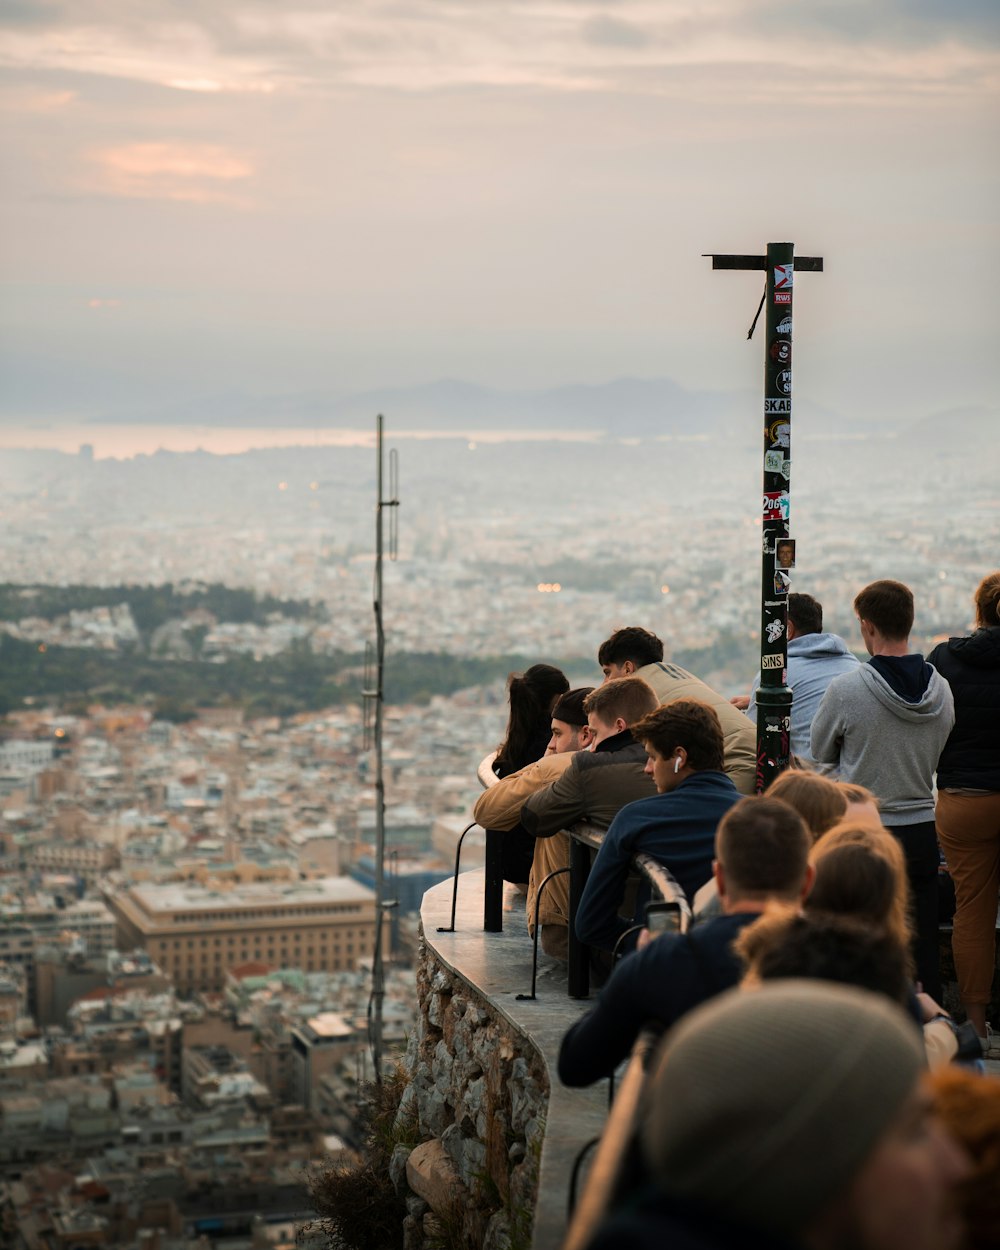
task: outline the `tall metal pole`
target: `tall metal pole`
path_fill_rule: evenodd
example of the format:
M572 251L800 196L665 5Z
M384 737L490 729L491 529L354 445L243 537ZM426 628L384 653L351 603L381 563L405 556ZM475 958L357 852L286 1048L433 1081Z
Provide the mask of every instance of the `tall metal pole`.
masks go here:
M376 843L375 854L375 931L370 1019L370 1042L376 1083L381 1084L382 1074L384 975L383 943L385 860L385 794L383 760L383 727L385 638L383 612L384 508L398 508L395 478L395 452L390 455L390 486L392 498L384 498L383 416L377 416L377 474L376 553L374 587L374 610L376 633L376 678L374 690L365 692L374 702L375 792ZM391 527L390 556L395 554L395 524Z
M765 256L712 254L713 269L765 270L766 340L764 379L764 434L763 457L761 622L760 635L760 684L758 689L756 791L761 794L789 764L790 719L794 691L787 684L787 607L791 570L795 562L795 546L789 535L792 405L792 303L795 272L823 272L823 257L795 257L793 243L768 243Z
M764 419L762 533L762 577L760 643L760 684L757 694L757 750L756 791L761 794L788 765L791 709L794 691L787 684L787 606L791 574L777 564L778 541L789 538L792 394L792 314L794 245L790 243L768 243L766 257L766 343L764 377Z

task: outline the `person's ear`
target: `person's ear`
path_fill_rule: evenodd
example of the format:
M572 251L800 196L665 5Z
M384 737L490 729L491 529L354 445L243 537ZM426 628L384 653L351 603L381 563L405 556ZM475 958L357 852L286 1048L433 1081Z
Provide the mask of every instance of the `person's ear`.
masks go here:
M630 660L625 660L622 666L623 671L627 677L635 674L636 670L636 666L634 662Z

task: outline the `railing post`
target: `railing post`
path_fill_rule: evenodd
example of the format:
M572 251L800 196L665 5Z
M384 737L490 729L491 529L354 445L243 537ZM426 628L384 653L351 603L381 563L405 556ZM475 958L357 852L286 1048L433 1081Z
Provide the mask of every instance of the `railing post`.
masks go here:
M570 837L570 883L568 953L567 965L568 995L574 998L586 998L589 994L590 986L589 947L579 941L576 935L575 920L591 866L591 852L589 847L577 839Z
M502 846L503 832L487 829L485 841L485 877L484 900L484 920L483 927L485 932L503 932L503 918L502 913L504 884L502 868Z

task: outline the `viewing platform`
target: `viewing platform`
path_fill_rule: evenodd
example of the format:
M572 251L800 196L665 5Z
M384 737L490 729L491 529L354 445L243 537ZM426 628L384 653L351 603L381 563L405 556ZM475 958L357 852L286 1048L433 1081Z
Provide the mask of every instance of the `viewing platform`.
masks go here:
M610 1082L604 1079L587 1089L564 1088L557 1076L558 1051L566 1031L590 1009L589 985L574 966L574 945L571 940L569 965L537 951L527 932L524 896L491 869L489 834L485 868L460 872L460 853L454 877L426 891L420 908L421 941L417 975L419 1014L407 1051L408 1084L400 1112L416 1113L419 1146L397 1146L391 1171L397 1187L405 1175L408 1190L405 1246L418 1250L449 1226L462 1243L492 1250L533 1247L542 1250L583 1246L600 1220L643 1097L644 1069L638 1055L619 1075L621 1085L610 1122ZM601 835L583 826L570 830L571 894L578 893ZM640 854L633 864L656 896L671 898L681 892L669 874ZM950 926L942 926L940 937L946 1008L957 1009ZM488 756L478 770L482 785L496 784ZM991 1076L1000 1078L1000 1052L993 1052L984 1065ZM590 960L587 948L575 943L581 968Z

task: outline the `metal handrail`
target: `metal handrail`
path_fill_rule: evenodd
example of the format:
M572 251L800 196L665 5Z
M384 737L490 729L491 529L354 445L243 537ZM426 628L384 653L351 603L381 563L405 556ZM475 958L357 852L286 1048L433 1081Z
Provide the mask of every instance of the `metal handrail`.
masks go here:
M541 898L545 888L554 877L570 872L568 867L558 868L547 874L540 884L536 893L533 932L533 953L531 994L519 994L515 996L518 1001L528 1001L536 999L539 935L541 927L539 922Z
M576 939L574 923L583 889L582 883L588 874L590 852L599 846L604 834L588 826L577 826L566 831L570 839L571 864L576 869L571 875L570 909L571 915L568 973L568 991L571 997L584 998L589 997L590 983L589 949ZM676 902L680 908L681 932L686 932L692 924L692 914L684 891L668 869L646 853L640 852L632 857L632 863L648 882L656 895L665 900Z
M659 1039L651 1032L643 1032L637 1039L602 1134L579 1202L571 1211L570 1224L560 1250L582 1250L591 1240L595 1231L611 1205L623 1177L623 1166L628 1158L628 1147L633 1134L646 1083L646 1060Z
M493 764L496 758L497 752L493 751L486 756L480 763L477 769L477 778L484 791L499 783L499 779L493 770Z
M671 872L645 852L639 852L633 858L633 863L663 900L677 903L680 909L681 926L679 931L686 932L690 927L693 919L691 909L684 891Z
M451 922L449 927L438 926L437 931L442 933L449 932L455 932L455 923L457 907L457 897L460 861L462 844L467 833L478 825L473 820L463 831L458 840L456 848L455 868L454 872L451 917Z

